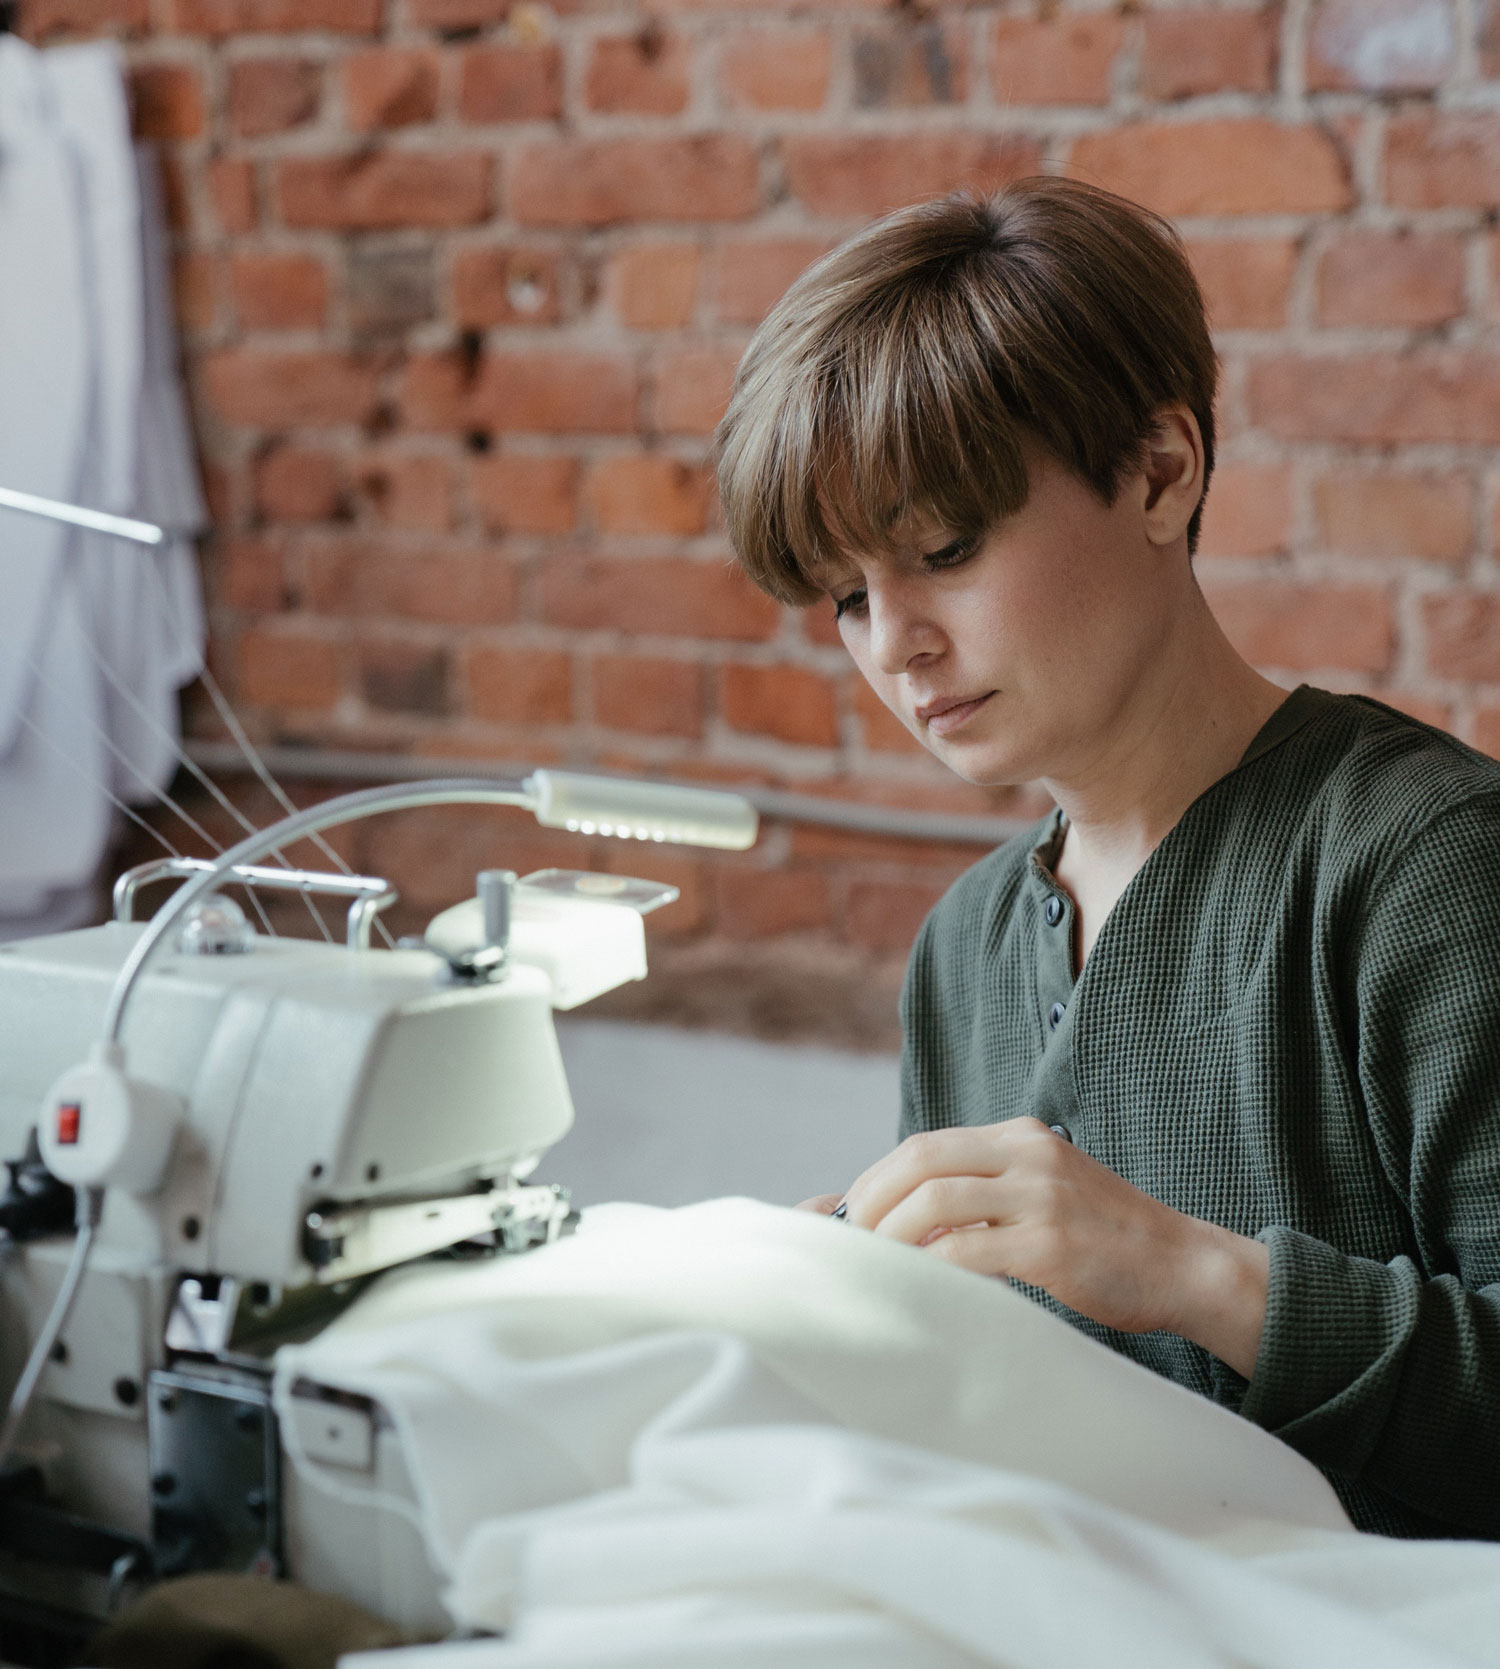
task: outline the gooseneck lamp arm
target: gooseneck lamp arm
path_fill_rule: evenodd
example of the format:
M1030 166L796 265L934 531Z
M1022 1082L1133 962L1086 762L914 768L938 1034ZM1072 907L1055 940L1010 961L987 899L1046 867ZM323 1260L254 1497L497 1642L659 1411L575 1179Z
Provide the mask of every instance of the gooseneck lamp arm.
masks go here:
M253 834L220 855L211 866L187 881L160 907L122 965L111 991L104 1019L103 1043L118 1048L127 1001L148 961L198 900L219 886L235 866L252 863L302 837L385 812L441 804L481 804L517 806L532 810L543 824L589 834L741 850L753 844L757 827L756 813L742 797L728 793L540 770L523 779L447 779L370 788L331 798Z

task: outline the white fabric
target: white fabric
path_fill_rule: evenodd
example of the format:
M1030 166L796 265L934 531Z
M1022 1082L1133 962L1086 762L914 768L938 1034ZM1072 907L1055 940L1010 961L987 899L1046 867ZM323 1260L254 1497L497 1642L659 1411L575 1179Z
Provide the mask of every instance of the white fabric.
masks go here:
M738 1200L666 1212L614 1205L588 1213L576 1238L527 1256L471 1266L423 1265L390 1275L319 1339L278 1357L277 1396L300 1377L374 1397L393 1413L420 1504L421 1523L459 1626L508 1631L505 1638L344 1659L344 1669L577 1669L585 1665L793 1669L801 1665L1154 1669L1263 1665L1268 1669L1419 1669L1500 1662L1500 1547L1470 1543L1399 1543L1353 1533L1321 1474L1269 1435L1100 1347L1004 1287L828 1220ZM338 1475L296 1458L309 1482L339 1493Z
M12 37L0 37L0 457L0 485L161 522L179 535L157 552L13 512L0 512L0 936L55 926L84 910L111 828L109 794L141 803L169 780L177 761L176 690L201 668L203 619L191 538L204 519L176 366L159 187L153 159L132 147L119 53L101 42L40 52Z

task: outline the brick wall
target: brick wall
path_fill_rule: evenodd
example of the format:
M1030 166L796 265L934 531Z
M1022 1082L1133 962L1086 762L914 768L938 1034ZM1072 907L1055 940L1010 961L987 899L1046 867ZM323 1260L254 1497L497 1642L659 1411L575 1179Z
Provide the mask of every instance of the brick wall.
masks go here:
M1225 365L1222 464L1207 510L1201 576L1232 637L1275 676L1376 692L1500 754L1500 233L1500 0L1288 0L1287 5L957 5L667 0L645 9L593 0L22 0L34 39L113 30L128 43L140 130L164 144L180 229L179 296L216 531L206 550L218 665L240 709L262 737L326 745L579 762L754 780L931 808L1024 810L1025 796L976 796L932 765L850 676L825 613L781 613L731 574L703 460L737 357L757 318L806 261L881 209L963 183L987 185L1036 168L1071 170L1159 207L1183 226L1209 298ZM863 990L868 957L888 973L930 898L974 853L782 827L748 859L675 862L685 901L661 918L694 992L707 988L703 946L812 945ZM422 899L487 848L462 820L426 823L369 851Z

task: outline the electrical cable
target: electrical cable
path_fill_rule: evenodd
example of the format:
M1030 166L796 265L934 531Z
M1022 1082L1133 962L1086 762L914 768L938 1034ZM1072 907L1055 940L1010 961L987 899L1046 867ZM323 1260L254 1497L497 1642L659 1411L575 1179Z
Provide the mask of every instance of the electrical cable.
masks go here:
M3 1425L0 1425L0 1473L11 1457L37 1386L68 1319L88 1263L103 1208L104 1188L80 1186L76 1191L76 1236L73 1251L52 1307L12 1393Z

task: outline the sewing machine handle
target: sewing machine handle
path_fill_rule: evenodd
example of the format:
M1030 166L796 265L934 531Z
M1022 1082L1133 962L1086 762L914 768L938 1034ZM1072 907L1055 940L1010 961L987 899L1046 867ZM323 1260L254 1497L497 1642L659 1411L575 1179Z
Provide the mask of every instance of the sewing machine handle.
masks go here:
M349 949L368 949L374 917L398 898L398 892L383 878L246 864L234 866L225 879L257 887L350 898L346 935ZM209 861L189 858L169 858L144 863L122 873L114 883L113 898L115 921L132 922L135 896L141 887L162 879L191 877L214 867Z

